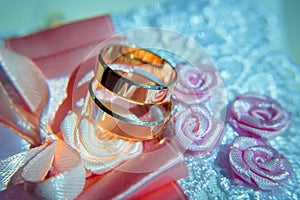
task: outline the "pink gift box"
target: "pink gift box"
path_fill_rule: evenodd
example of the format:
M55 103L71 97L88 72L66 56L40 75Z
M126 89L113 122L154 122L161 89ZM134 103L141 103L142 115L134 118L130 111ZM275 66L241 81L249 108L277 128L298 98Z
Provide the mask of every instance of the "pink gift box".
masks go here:
M34 61L44 74L48 83L61 79L65 80L59 84L59 88L54 84L49 84L50 96L55 104L51 107L50 116L51 125L54 133L59 133L60 123L68 111L72 108L71 101L68 95L68 91L72 90L72 77L77 73L76 69L84 60L89 52L97 45L115 34L113 26L111 21L109 15L106 15L67 24L56 28L46 30L22 37L9 39L5 41L6 47L12 50L28 57ZM175 199L187 199L180 187L175 181L187 175L187 168L181 160L170 172L161 172L161 175L150 181L130 196L131 199L151 199L161 197ZM85 190L79 198L90 197L88 193L93 193L98 194L95 185L100 184L104 181L109 183L118 177L125 177L124 182L132 177L132 184L137 184L148 174L132 174L124 172L113 171L112 171L102 177L87 178ZM20 189L20 186L16 186L1 192L1 196L9 195L13 195L14 188ZM114 191L108 195L114 195L119 191ZM61 95L57 95L57 90L61 91ZM124 190L131 185L127 185ZM123 181L120 184L124 186ZM146 148L152 149L151 146Z

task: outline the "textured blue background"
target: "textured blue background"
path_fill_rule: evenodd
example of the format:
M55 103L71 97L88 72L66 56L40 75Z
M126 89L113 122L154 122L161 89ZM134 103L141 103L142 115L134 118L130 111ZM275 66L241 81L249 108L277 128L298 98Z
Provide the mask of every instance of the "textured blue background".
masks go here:
M175 0L167 2L155 4L138 8L131 11L112 15L113 22L117 32L121 32L131 29L146 27L160 27L169 28L185 34L196 40L214 60L223 79L227 96L229 102L233 100L236 95L248 92L255 92L267 95L280 102L285 108L293 113L294 121L290 130L279 137L268 142L273 147L289 159L293 166L294 171L290 179L274 191L266 192L255 189L245 185L238 185L233 182L232 174L227 162L228 149L237 133L227 124L221 144L216 150L206 157L186 156L186 161L191 174L179 182L189 199L300 199L299 181L300 175L300 136L299 132L300 124L299 116L300 112L299 106L300 98L300 68L291 62L285 54L274 50L280 33L277 17L260 1L226 0L201 1L193 0L187 1Z

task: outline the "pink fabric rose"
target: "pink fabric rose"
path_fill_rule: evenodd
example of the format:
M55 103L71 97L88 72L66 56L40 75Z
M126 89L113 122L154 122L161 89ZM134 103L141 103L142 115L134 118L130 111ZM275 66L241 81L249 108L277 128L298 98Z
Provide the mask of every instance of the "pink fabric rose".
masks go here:
M175 116L173 126L175 133L175 138L184 149L193 152L204 154L209 152L213 150L217 145L221 137L222 131L223 131L223 127L222 123L212 117L208 109L203 106L194 106L179 113Z
M229 161L232 169L237 178L248 183L257 187L263 190L272 190L282 182L289 178L290 174L291 176L292 169L291 165L287 159L281 155L274 149L268 146L261 141L254 138L244 137L238 137L234 142L231 147L229 155Z
M277 102L269 97L256 94L252 94L248 93L237 97L232 104L229 115L229 122L238 132L243 133L248 136L259 138L270 139L275 137L281 134L288 129L291 123L292 119L291 113L287 111Z
M191 104L200 103L205 101L209 99L211 95L211 90L218 85L218 80L215 68L207 66L200 66L196 68L191 65L192 64L186 63L179 63L176 67L178 74L178 81L174 88L173 97L176 100L184 103Z

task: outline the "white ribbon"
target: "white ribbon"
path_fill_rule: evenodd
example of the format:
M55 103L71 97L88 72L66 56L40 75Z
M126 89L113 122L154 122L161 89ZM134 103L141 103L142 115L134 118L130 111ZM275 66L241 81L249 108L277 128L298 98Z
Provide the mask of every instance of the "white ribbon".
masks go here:
M76 152L63 141L57 138L48 130L50 137L46 138L42 138L44 143L41 145L11 156L5 159L0 161L0 192L13 185L24 183L26 191L31 198L38 199L74 199L83 191L86 175L81 159L78 153ZM41 114L46 107L48 100L48 90L44 77L35 64L25 57L12 52L4 48L0 48L0 87L0 98L2 104L0 108L0 119L8 125L13 126L20 136L24 137L34 145L38 145L41 140L39 133L40 126L39 122L44 122L44 120L40 120ZM5 198L10 198L9 194L15 196L14 192L5 195Z

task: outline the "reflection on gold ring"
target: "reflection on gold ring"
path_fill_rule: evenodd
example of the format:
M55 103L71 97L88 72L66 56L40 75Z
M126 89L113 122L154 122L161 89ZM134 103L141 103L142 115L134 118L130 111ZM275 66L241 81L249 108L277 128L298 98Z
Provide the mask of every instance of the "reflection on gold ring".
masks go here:
M145 140L152 139L160 135L164 132L171 117L173 103L171 101L160 104L146 104L142 105L130 102L118 97L118 96L105 89L97 80L93 79L89 85L90 100L94 101L90 103L90 107L88 112L94 120L98 123L100 127L110 132L123 137L133 139ZM111 97L106 99L96 94L97 90L101 90L105 93L110 93Z
M96 72L96 77L105 88L125 99L139 103L161 103L169 101L171 96L170 91L177 79L177 74L175 69L169 62L157 55L147 50L129 46L119 45L110 45L102 49L98 57L99 61L99 66Z

